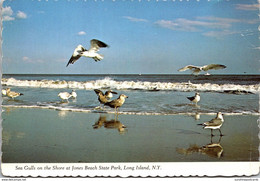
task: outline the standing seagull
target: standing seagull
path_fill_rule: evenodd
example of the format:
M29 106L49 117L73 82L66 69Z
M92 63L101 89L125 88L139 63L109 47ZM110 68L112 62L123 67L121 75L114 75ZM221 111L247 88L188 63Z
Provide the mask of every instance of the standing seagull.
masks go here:
M200 99L200 94L199 93L195 93L195 96L189 97L186 98L188 99L192 102L195 102L196 106L198 101L199 103Z
M6 95L9 97L14 99L16 97L23 95L22 93L11 91L10 87L9 89L8 87L6 90Z
M104 56L97 53L99 50L99 48L103 48L108 47L108 45L101 41L94 39L90 40L91 46L89 50L85 49L82 45L78 45L74 51L74 52L69 61L67 64L67 67L70 64L72 64L78 60L81 56L83 56L87 57L92 58L96 61L99 61L103 59L104 57Z
M105 94L100 90L98 89L94 89L95 93L98 95L98 99L100 103L100 107L101 109L101 104L103 104L107 103L109 99L113 97L113 94L117 94L118 93L111 90L106 91Z
M220 113L222 112L218 112L216 118L215 118L210 121L206 122L201 125L205 126L202 128L207 129L211 129L211 136L215 136L212 134L212 130L214 129L218 129L220 133L220 136L224 136L223 135L221 132L220 128L224 122L224 119L222 114Z
M204 71L208 72L206 71L213 69L215 70L227 68L226 67L225 65L217 64L208 64L210 65L206 65L199 67L201 66L188 65L178 70L179 71L185 71L189 69L190 70L191 70L193 74L199 74L199 72Z
M57 95L63 100L67 100L68 102L68 100L72 95L70 93L66 92L61 92Z
M125 98L127 98L129 97L123 94L122 94L116 99L111 101L104 104L105 105L107 105L112 108L115 108L115 113L119 112L118 111L118 108L122 106L124 104L125 100Z

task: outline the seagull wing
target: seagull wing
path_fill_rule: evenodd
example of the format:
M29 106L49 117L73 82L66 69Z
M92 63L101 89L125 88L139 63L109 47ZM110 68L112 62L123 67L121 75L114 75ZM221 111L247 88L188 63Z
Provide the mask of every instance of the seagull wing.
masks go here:
M102 91L98 89L94 89L95 93L98 95L100 93L102 93L102 95L104 95L103 92Z
M74 52L66 66L70 65L68 64L73 64L75 62L81 57L83 52L86 51L87 51L82 45L78 45L74 51Z
M105 105L107 105L113 108L117 107L118 105L118 99L115 99L109 102L105 103Z
M223 123L221 119L213 118L215 119L210 120L212 121L206 122L205 121L204 126L218 126L222 124Z
M119 94L118 93L111 90L107 91L105 93L106 97L109 93L115 94Z
M188 65L178 70L179 71L185 71L189 69L193 71L198 69L199 71L200 69L200 67L192 65Z
M209 71L207 70L213 69L217 70L218 69L223 69L227 67L225 65L217 64L208 64L210 65L206 65L201 68L205 71Z
M91 45L90 52L91 50L96 52L99 51L99 48L104 48L109 46L103 42L96 39L93 39L90 41Z

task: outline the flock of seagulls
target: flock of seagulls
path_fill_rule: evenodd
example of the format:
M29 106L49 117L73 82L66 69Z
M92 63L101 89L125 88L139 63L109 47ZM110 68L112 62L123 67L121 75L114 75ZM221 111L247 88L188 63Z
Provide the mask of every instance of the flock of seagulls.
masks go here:
M92 39L90 42L90 46L89 50L85 49L82 45L78 45L74 51L69 61L66 66L70 64L74 64L79 58L83 56L94 59L96 62L101 60L105 57L103 55L96 53L98 52L100 48L104 48L109 47L107 44L101 41L96 39ZM98 101L100 102L100 106L98 107L102 108L101 105L106 106L108 106L115 109L115 113L118 113L119 107L120 107L124 104L125 100L125 99L129 97L123 94L120 94L118 98L113 100L109 100L113 97L113 94L117 94L118 93L111 90L109 90L104 93L100 90L98 89L94 89L94 90L98 97ZM200 66L188 65L178 70L178 71L182 71L191 70L193 74L198 74L202 71L214 70L227 68L226 67L225 65L217 64L210 64L208 65ZM216 117L210 121L206 122L202 124L204 129L211 129L211 135L213 135L212 133L213 129L218 129L220 133L220 136L223 136L220 130L220 128L222 125L224 121L223 115L219 112ZM68 101L71 97L75 99L77 97L77 93L73 90L71 93L67 92L61 92L57 95L63 100L64 100ZM13 99L24 94L16 92L10 90L10 88L5 89L7 90L2 90L2 94L7 96ZM195 92L195 96L189 97L186 98L195 103L197 106L197 104L200 100L200 94Z

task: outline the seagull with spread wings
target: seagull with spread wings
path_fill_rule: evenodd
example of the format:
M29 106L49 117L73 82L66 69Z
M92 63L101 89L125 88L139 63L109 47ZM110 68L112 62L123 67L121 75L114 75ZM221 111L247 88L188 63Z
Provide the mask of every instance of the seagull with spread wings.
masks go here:
M101 104L104 104L108 102L110 98L111 99L113 96L113 94L117 94L118 93L111 90L109 90L104 93L100 90L98 89L94 89L95 93L98 95L98 99L100 103L100 107L101 109Z
M67 64L67 65L75 63L81 56L90 57L88 58L93 58L96 62L101 60L105 57L104 56L97 53L98 52L100 48L104 48L109 46L103 42L96 39L92 39L90 42L91 46L89 50L85 49L82 45L78 45L74 51L74 52L69 61Z
M201 66L188 65L178 70L178 71L182 71L191 70L193 74L197 74L202 71L208 72L206 71L210 70L215 69L213 70L223 69L227 67L225 65L217 64L208 64L210 65L206 65L199 67Z

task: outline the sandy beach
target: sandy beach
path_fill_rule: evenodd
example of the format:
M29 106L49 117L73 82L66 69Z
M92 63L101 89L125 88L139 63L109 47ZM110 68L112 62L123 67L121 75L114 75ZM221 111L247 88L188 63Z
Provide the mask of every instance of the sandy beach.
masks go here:
M205 130L197 124L208 121L214 117L213 115L200 115L200 119L196 120L193 116L185 115L120 115L117 117L113 114L107 114L76 112L33 108L9 108L7 106L2 114L3 140L2 147L3 155L2 157L3 163L78 163L125 162L178 162L246 161L257 161L259 156L258 147L259 143L257 122L258 116L250 115L224 115L225 122L221 129L224 136L220 137L218 130L214 130L215 137L210 137L210 130Z

